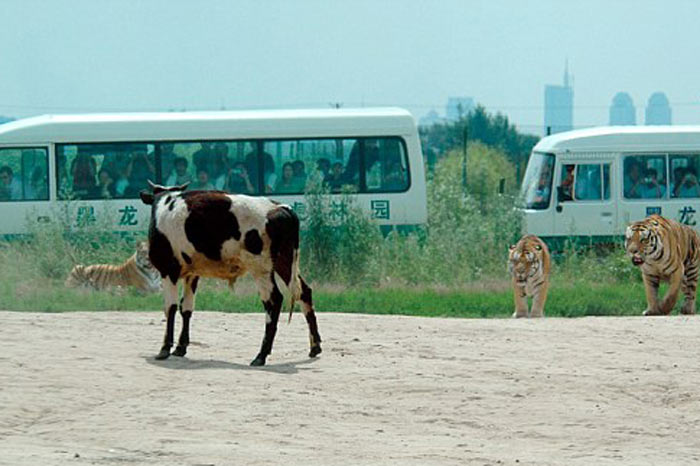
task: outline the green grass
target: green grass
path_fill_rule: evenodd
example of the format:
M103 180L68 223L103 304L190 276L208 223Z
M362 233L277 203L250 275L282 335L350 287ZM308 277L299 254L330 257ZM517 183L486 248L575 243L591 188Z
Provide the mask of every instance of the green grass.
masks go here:
M431 317L494 318L509 317L513 311L512 293L505 285L496 290L475 290L465 289L443 290L412 288L352 288L330 289L321 287L314 292L315 306L319 312L334 312L380 314L394 314ZM53 312L121 310L130 311L150 311L162 309L162 298L159 294L143 295L132 293L86 291L67 289L57 285L44 284L35 288L24 285L12 287L5 284L1 289L3 308L14 311L30 311ZM547 316L576 317L591 315L640 315L645 306L644 287L639 283L590 286L581 285L575 286L554 283L551 288L545 311ZM196 309L201 310L232 312L262 312L262 306L257 295L249 290L236 292L219 285L207 286L206 282L197 296Z

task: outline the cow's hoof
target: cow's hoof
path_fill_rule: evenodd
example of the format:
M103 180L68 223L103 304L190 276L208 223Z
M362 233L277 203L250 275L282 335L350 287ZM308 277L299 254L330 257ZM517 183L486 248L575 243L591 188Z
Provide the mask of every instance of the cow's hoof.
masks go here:
M311 358L315 357L322 352L322 349L320 345L315 345L317 346L311 347L309 355Z
M264 358L258 357L256 357L250 364L250 366L258 367L259 366L264 366L266 362Z
M177 346L175 350L172 354L174 356L183 357L185 356L187 351L186 347L178 346Z
M167 359L170 355L170 353L169 348L163 348L155 357L156 360L163 360Z

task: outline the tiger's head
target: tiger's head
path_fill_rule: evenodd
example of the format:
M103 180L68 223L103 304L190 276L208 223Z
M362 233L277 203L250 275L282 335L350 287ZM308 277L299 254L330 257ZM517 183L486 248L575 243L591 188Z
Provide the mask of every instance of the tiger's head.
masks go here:
M648 257L656 254L663 248L663 244L660 240L659 231L661 223L659 216L653 215L643 220L632 223L627 227L625 235L625 250L630 259L635 266L640 266L645 263Z
M138 243L136 248L135 259L136 265L142 269L153 269L153 266L150 260L149 255L149 246L147 241L143 241Z
M547 254L546 247L540 240L530 236L526 236L520 240L517 244L511 246L509 253L508 270L517 283L525 283L530 277L534 277L538 272L542 270L545 254Z

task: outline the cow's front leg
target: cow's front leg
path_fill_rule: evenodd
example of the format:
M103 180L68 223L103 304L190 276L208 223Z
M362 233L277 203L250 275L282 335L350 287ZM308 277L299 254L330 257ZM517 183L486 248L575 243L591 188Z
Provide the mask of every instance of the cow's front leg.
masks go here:
M277 329L277 326L283 300L283 296L277 286L274 279L274 275L270 274L267 278L257 280L260 294L266 313L266 320L265 333L260 352L250 364L252 366L261 366L265 365L267 356L271 353L272 347Z
M165 305L166 329L162 348L155 358L158 360L162 360L167 359L170 355L170 350L173 344L174 334L174 327L175 319L178 307L177 302L178 292L177 283L174 283L168 278L163 280L163 288Z
M190 341L189 334L189 327L190 321L194 308L196 291L199 277L195 276L196 277L190 277L186 280L180 310L183 322L178 344L175 350L172 354L180 357L185 356Z

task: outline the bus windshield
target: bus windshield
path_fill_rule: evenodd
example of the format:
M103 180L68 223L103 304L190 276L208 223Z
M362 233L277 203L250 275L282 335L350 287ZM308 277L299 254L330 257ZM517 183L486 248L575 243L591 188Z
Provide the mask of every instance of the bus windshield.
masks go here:
M530 209L538 209L543 210L548 208L550 203L554 163L555 159L553 154L549 154L533 152L528 163L527 169L523 180L521 193L525 208Z

